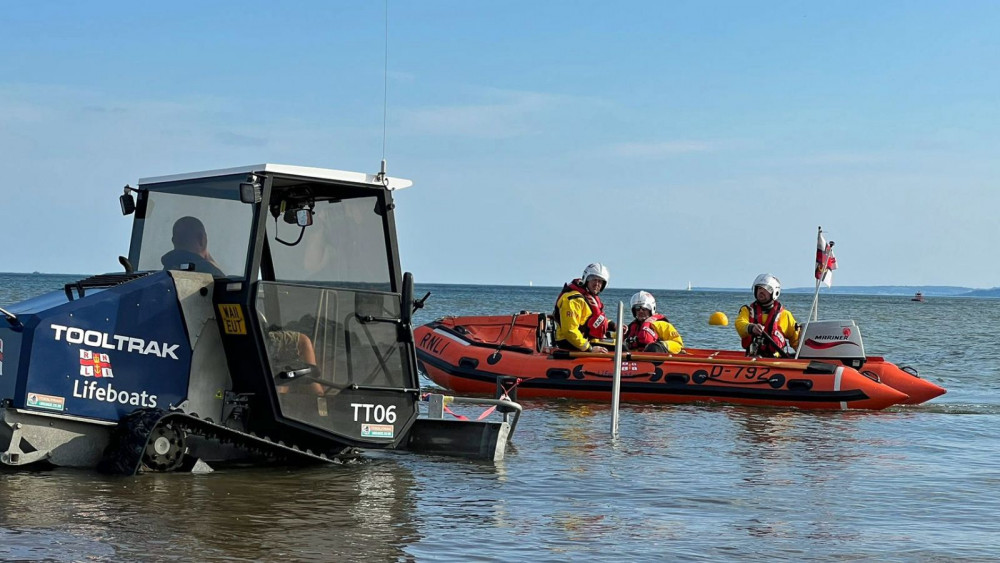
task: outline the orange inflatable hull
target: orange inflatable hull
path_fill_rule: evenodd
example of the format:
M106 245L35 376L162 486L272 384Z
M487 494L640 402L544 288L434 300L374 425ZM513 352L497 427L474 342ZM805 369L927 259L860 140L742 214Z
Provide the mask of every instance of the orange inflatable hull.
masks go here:
M899 404L920 404L946 393L945 389L919 376L908 368L901 368L879 356L868 356L863 365L858 371L907 395L907 399ZM743 351L728 351L697 349L686 349L685 354L691 356L724 359L746 359Z
M869 356L860 371L866 374L874 374L881 382L905 393L909 398L901 404L920 404L946 393L946 389L918 376L915 371L910 371L906 368L901 368L890 362L885 361L883 357Z
M712 357L712 350L702 354L680 355L637 353L624 354L620 396L622 401L648 403L676 403L717 402L730 404L836 410L853 409L879 410L908 400L908 395L848 366L810 360L770 360L739 357ZM516 385L518 398L567 398L610 402L614 368L613 355L565 352L547 347L544 338L545 314L522 313L514 316L447 317L419 327L414 331L421 368L435 383L459 393L493 394L500 379L508 386Z

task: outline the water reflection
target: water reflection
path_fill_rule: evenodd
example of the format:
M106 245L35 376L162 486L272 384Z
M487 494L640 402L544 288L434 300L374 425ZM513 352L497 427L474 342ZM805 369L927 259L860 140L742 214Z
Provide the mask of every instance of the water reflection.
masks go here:
M405 547L420 538L413 524L413 474L390 459L332 467L236 470L205 475L153 474L130 478L105 477L65 470L42 473L4 474L0 495L4 526L8 530L47 530L58 538L54 545L89 543L82 551L99 559L106 558L143 560L168 556L262 559L289 557L299 560L397 559L405 556ZM59 552L46 552L45 558L61 558ZM112 553L103 548L104 544L117 546Z

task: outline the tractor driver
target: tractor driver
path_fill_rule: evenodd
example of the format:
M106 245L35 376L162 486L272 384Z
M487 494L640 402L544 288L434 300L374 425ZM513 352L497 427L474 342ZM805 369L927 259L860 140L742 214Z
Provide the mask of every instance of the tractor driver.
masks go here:
M164 269L191 270L198 272L210 273L215 277L224 277L225 275L208 250L208 242L206 228L200 219L191 216L180 217L174 224L172 231L172 241L174 249L164 254L161 259Z

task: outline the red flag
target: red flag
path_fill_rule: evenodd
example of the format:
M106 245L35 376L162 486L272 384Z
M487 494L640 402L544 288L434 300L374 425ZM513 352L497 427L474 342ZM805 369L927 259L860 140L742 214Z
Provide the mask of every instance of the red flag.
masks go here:
M833 251L834 241L827 243L820 229L818 235L817 244L815 274L815 278L826 285L828 287L832 287L832 270L836 269L837 265Z
M837 268L837 262L833 250L834 242L830 241L827 245L825 250L826 260L826 268L821 280L828 288L832 286L832 271Z
M826 270L826 252L827 244L821 230L820 230L818 234L816 256L815 275L815 279L822 280L824 274Z

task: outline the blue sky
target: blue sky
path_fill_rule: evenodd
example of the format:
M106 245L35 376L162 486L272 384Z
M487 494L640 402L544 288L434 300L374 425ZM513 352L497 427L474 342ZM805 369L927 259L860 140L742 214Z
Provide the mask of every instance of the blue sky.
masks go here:
M403 266L425 282L556 285L578 274L592 260L609 265L613 285L650 288L743 287L762 271L774 272L786 286L811 286L817 225L837 244L836 285L1000 285L996 217L1000 204L1000 2L493 2L389 0L387 157L390 174L414 180L414 187L397 193L397 216ZM179 2L146 6L136 2L8 2L0 16L0 152L6 177L0 188L2 231L0 270L81 273L118 271L117 255L126 254L130 221L119 214L117 198L123 185L142 177L269 162L376 172L383 152L384 2Z

